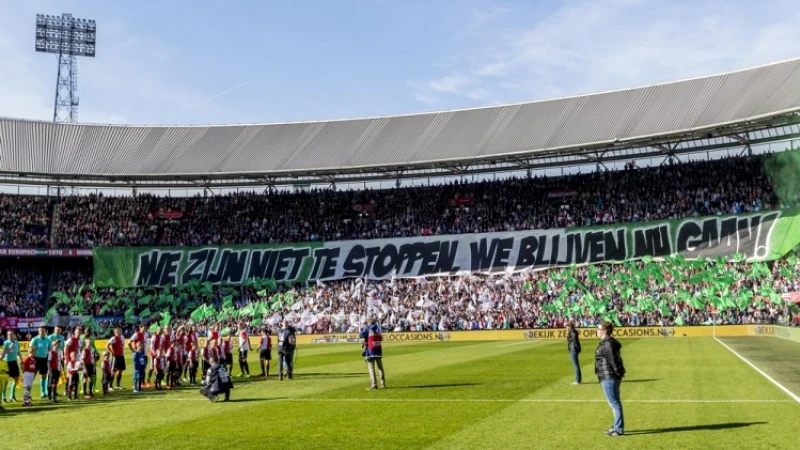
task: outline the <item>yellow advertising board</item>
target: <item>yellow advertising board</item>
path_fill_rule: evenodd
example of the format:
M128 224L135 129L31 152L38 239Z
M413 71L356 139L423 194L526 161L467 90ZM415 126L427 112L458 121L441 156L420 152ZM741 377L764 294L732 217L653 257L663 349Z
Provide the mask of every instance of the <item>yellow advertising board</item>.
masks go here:
M620 339L700 337L727 337L760 336L775 337L800 342L800 328L768 325L726 325L724 326L638 327L619 327L614 330L614 336ZM382 339L386 343L444 342L487 341L523 341L566 340L567 328L554 329L453 331L429 332L385 332ZM297 334L297 344L361 343L359 335L355 333L340 333L336 334ZM581 339L597 339L596 328L578 328ZM250 336L251 348L256 349L260 341L260 336ZM107 340L96 340L97 350L105 349ZM20 342L20 348L23 354L27 352L28 342ZM199 337L199 344L201 348L205 345L206 337ZM232 339L236 348L238 339ZM273 346L276 338L272 336Z
M775 325L757 325L753 327L753 336L759 336L774 337L789 340L796 342L800 342L800 328L794 327Z
M567 328L559 329L501 330L422 332L398 332L384 333L383 341L388 343L397 342L405 343L410 342L485 341L514 341L565 340L567 336ZM656 327L619 327L614 330L614 336L621 339L628 338L661 338L684 337L713 337L714 335L722 337L743 336L754 336L753 325L728 325L730 326ZM357 334L344 333L340 334L298 335L298 342L303 344L342 343L358 343L362 341ZM597 337L595 328L578 328L581 339L592 339Z

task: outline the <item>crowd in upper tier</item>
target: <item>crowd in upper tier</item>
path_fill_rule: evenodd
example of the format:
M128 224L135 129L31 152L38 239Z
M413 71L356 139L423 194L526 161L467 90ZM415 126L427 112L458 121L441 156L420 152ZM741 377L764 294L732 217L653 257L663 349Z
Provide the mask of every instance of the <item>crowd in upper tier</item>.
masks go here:
M294 193L278 192L183 198L175 198L140 195L135 197L71 196L50 200L37 197L0 196L0 247L48 247L51 236L55 248L88 248L96 246L189 246L336 240L539 229L722 214L734 214L795 205L773 187L773 182L763 169L764 156L753 156L620 171L607 171L560 177L514 179L380 190L338 191L328 189Z

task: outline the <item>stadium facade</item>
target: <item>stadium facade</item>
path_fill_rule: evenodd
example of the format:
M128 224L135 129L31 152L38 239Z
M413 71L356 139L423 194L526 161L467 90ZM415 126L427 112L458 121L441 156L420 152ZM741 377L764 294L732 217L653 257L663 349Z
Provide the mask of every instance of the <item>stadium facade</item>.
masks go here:
M272 124L192 126L145 126L54 123L0 118L0 183L25 185L136 188L198 188L343 183L520 171L643 158L662 157L668 162L680 155L730 148L752 151L753 146L790 140L800 135L800 58L733 72L625 90L510 105L451 111L358 119Z

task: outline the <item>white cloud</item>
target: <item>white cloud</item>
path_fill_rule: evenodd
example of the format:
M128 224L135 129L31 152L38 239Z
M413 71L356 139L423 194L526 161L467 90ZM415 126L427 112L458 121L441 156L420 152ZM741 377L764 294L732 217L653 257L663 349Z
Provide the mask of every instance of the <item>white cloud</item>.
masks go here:
M800 56L800 12L786 0L764 0L756 7L751 3L732 0L701 0L690 2L642 0L593 0L581 2L570 2L525 29L514 28L505 18L523 15L524 11L505 11L501 14L478 14L483 28L470 39L465 37L475 29L472 23L459 32L458 41L465 45L456 52L440 56L449 63L441 76L409 82L415 99L425 98L428 105L441 104L464 106L484 105L489 98L504 103L555 97L632 87L733 70Z
M472 84L473 82L471 78L464 75L459 74L457 75L448 75L435 80L430 81L428 84L429 88L440 93L455 93L459 92L464 88Z

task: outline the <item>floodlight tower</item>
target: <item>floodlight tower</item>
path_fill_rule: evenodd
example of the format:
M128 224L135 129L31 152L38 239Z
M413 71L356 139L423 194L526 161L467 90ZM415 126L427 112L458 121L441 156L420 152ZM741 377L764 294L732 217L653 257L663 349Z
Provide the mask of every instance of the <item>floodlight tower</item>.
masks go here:
M58 54L58 70L53 118L54 122L77 122L79 100L78 93L77 56L95 57L96 25L94 20L90 20L73 18L71 14L64 13L60 17L47 15L37 14L36 23L35 50L39 52Z

